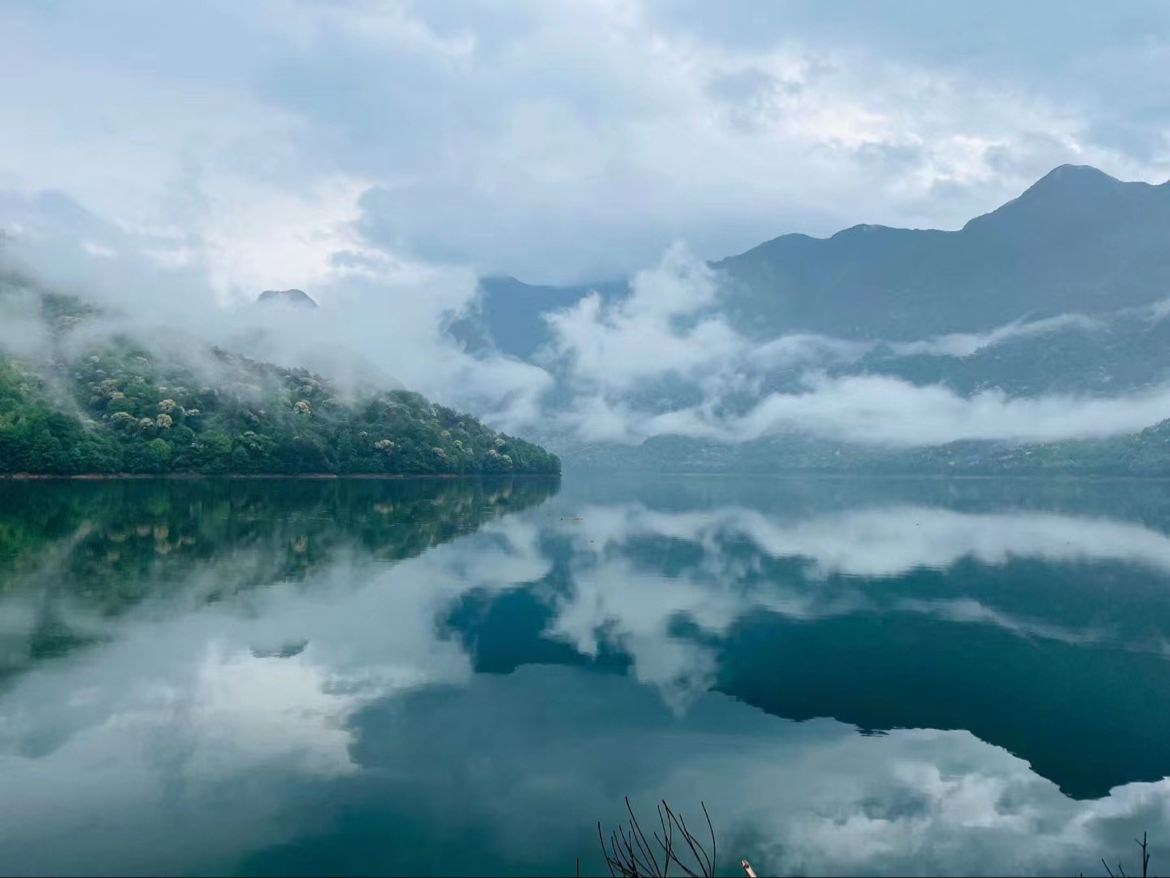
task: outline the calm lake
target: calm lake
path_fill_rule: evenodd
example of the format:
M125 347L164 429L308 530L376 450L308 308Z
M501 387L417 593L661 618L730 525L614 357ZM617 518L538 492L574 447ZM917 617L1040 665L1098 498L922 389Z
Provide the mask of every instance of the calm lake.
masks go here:
M719 872L734 875L743 856L761 873L1102 873L1101 856L1137 872L1136 836L1150 832L1154 870L1170 870L1170 507L1170 483L578 476L557 481L196 481L0 484L0 873L441 874L571 874L603 871L596 826L622 820L625 795L649 824L662 797L697 825L707 804L718 840Z

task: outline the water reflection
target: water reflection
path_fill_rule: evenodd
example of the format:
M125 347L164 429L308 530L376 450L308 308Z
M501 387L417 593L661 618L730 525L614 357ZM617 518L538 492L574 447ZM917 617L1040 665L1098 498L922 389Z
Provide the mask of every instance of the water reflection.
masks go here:
M1170 522L1159 487L1131 488L1126 509L1110 489L1072 495L989 483L939 497L940 484L847 486L698 480L668 485L516 482L188 483L0 486L0 688L0 872L441 873L571 873L575 858L596 870L594 821L619 819L622 795L710 806L726 853L751 856L766 872L1091 872L1100 855L1127 856L1134 835L1146 830L1170 859L1170 691L1165 633L1170 611Z
M338 481L143 481L80 483L5 483L0 486L0 597L5 601L0 640L0 674L103 638L117 618L146 601L152 612L175 612L229 599L246 600L248 591L275 583L299 582L335 564L404 559L470 532L500 516L542 502L558 489L555 480L505 478L451 482L370 480Z

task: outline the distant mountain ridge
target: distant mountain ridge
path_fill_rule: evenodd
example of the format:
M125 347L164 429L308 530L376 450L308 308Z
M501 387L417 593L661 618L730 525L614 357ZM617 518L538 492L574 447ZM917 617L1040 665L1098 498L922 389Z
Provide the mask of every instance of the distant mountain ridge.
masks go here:
M1093 167L1064 165L1048 173L1014 199L952 231L856 225L824 239L790 233L710 264L720 282L719 298L703 315L718 315L748 341L760 345L782 336L816 334L859 346L860 355L777 366L753 378L751 396L719 403L741 413L766 393L803 393L802 374L810 367L827 376L883 375L917 386L939 385L964 398L993 388L1013 397L1102 397L1142 393L1170 382L1170 183L1123 182ZM1170 419L1137 434L1098 441L1037 443L966 441L912 451L857 446L786 433L739 444L684 438L666 431L640 446L588 441L550 419L546 439L574 465L674 471L774 469L921 472L1070 472L1170 474ZM512 278L482 280L478 310L471 318L484 345L529 360L552 339L546 315L573 305L593 289L611 304L630 294L626 281L570 287L535 287ZM616 403L651 414L694 405L704 397L699 387L667 376L632 389ZM571 390L559 387L554 404L571 404Z
M1041 317L1074 312L1092 314L1143 305L1170 295L1170 183L1123 182L1089 166L1061 165L1043 177L1015 199L953 231L859 224L822 239L798 233L781 235L744 252L711 262L727 282L719 309L736 329L753 339L808 331L850 339L914 340L938 334L987 330L1026 316ZM528 285L514 278L483 278L477 320L481 332L502 352L527 359L550 338L542 314L571 305L593 289L609 300L622 297L629 288L623 280L563 287Z
M821 332L849 338L908 340L941 333L975 331L1003 324L1027 314L1042 316L1073 312L1092 313L1145 304L1170 293L1170 185L1122 182L1092 167L1065 165L1053 170L1017 198L951 232L858 225L824 239L788 234L712 264L730 277L729 313L733 323L763 334L796 331Z
M474 348L492 348L522 359L530 359L549 338L544 317L548 312L568 308L594 290L611 299L620 297L628 291L628 283L624 281L609 281L601 283L561 287L546 285L531 285L510 276L490 276L479 279L481 309L451 326L455 337Z

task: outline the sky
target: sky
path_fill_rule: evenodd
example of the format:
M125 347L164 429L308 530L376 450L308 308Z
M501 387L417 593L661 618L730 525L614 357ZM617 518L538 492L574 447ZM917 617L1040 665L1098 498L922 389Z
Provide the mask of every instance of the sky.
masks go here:
M1052 167L1065 162L1093 164L1125 180L1170 178L1164 72L1170 59L1170 10L1158 2L941 4L926 2L656 2L652 0L520 0L514 3L278 0L173 5L124 0L100 4L9 0L0 9L0 42L7 73L0 85L6 132L0 147L0 188L25 195L53 190L137 235L158 260L202 261L221 297L250 296L264 287L313 286L333 276L353 253L452 265L539 282L589 281L621 276L654 263L665 247L681 239L705 259L727 255L788 231L825 234L859 222L951 228L1013 196Z
M798 428L820 437L900 446L970 439L1041 441L1132 433L1164 418L1170 385L1109 399L1009 398L993 388L967 398L941 387L862 375L830 380L820 370L858 359L866 350L840 339L791 333L761 344L738 335L719 312L721 288L704 263L792 230L821 236L860 222L952 229L1010 199L1059 163L1092 164L1121 179L1160 182L1170 177L1170 106L1162 73L1170 67L1170 7L1154 2L1085 3L761 2L522 0L512 3L382 0L211 0L197 4L38 2L0 4L0 45L7 75L0 80L0 220L4 253L49 285L111 302L140 323L183 329L270 360L343 378L370 373L481 417L502 429L633 444L666 433L733 443ZM632 296L616 304L592 296L549 318L552 342L538 363L463 348L447 332L452 319L475 309L478 276L501 273L548 284L632 277ZM896 353L962 357L989 345L1065 331L1094 331L1095 321L1074 313L1032 321L1021 319L979 333L906 341ZM246 307L262 289L304 288L324 306L318 313L256 317ZM638 396L664 380L689 384L692 402L669 409L639 407ZM20 353L40 343L35 328L8 314L0 345ZM778 367L802 372L802 390L764 395L761 378Z

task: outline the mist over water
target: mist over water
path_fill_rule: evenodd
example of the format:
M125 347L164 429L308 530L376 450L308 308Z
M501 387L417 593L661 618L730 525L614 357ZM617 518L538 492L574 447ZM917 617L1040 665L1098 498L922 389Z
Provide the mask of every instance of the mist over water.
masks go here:
M621 820L624 795L649 813L662 796L690 816L705 801L718 834L723 872L748 856L762 873L1090 872L1100 856L1128 857L1133 835L1149 831L1157 864L1170 828L1170 765L1165 632L1170 621L1170 513L1161 484L1067 482L740 478L573 478L532 479L438 481L8 483L0 497L0 855L4 873L201 872L231 874L408 872L554 874L601 869L594 823Z

